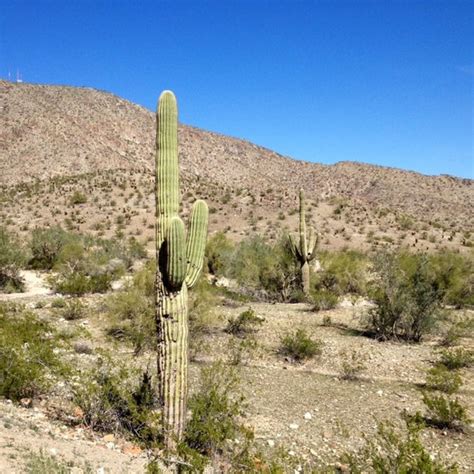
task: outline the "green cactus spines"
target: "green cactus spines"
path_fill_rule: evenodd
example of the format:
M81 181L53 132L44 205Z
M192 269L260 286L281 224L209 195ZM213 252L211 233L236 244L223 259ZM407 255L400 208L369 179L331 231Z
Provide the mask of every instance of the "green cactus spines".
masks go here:
M304 295L309 295L310 289L310 278L309 263L315 258L318 240L318 235L311 226L307 232L305 214L304 194L303 190L300 190L299 195L299 234L290 234L289 239L290 247L293 254L300 264L301 268L301 276Z
M185 427L187 392L188 348L188 291L196 282L202 269L207 232L208 212L206 203L200 200L196 201L192 210L187 237L183 222L178 216L179 206L179 178L177 124L177 106L174 94L165 90L160 97L157 109L156 170L156 251L157 261L156 294L156 314L158 341L158 393L162 409L163 434L165 445L169 450L174 450L182 437Z

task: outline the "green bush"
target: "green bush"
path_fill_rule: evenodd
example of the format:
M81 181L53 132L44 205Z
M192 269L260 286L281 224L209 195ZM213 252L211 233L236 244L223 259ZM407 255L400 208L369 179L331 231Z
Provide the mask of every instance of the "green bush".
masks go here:
M312 310L315 311L323 311L335 308L338 302L338 297L336 294L332 293L327 290L311 290L310 297L310 301L313 305Z
M360 351L353 350L349 352L343 351L340 353L341 361L341 378L345 380L357 380L362 372L364 372L368 367L364 364L367 360L367 356Z
M85 305L77 298L73 298L65 301L65 304L58 313L60 316L69 321L81 319L85 317L87 309Z
M119 433L148 445L159 441L159 419L157 413L152 410L156 405L151 378L146 371L140 375L137 371L133 371L122 365L118 366L106 355L102 354L99 365L95 368L81 375L81 381L74 386L74 403L81 408L83 415L81 422L95 431L110 433Z
M430 455L422 443L419 434L421 428L414 423L407 423L407 432L398 431L393 424L388 422L378 423L377 435L366 439L366 445L356 453L346 453L341 458L341 463L348 465L348 472L355 474L361 474L369 472L381 473L422 474L453 474L458 472L456 465L448 465Z
M451 394L457 392L462 384L462 380L459 374L455 372L449 370L443 365L437 365L429 370L427 374L426 383L426 387L432 390L439 390L446 393Z
M466 408L462 405L458 399L450 399L443 395L433 395L426 392L423 395L423 402L428 410L428 414L425 418L428 423L439 428L458 429L462 429L464 425L470 423Z
M218 232L209 238L206 247L205 257L207 265L208 272L217 276L225 276L227 273L231 256L234 250L234 245L226 236L223 232Z
M108 297L106 301L106 308L110 323L108 333L118 339L125 339L129 341L133 344L136 354L145 349L151 349L155 347L156 340L155 323L155 267L154 262L150 262L135 274L132 281L122 290Z
M296 362L298 362L318 356L322 353L322 343L318 340L314 340L308 335L304 329L296 329L294 332L285 334L280 340L280 344L279 353L284 356L290 358Z
M26 256L24 251L14 236L8 232L5 228L0 226L0 291L9 293L12 292L20 292L24 290L24 284L19 272L20 268L26 263Z
M355 294L365 296L367 293L368 269L369 259L363 254L354 250L345 250L336 252L321 252L320 257L322 270L316 273L314 281L315 288L338 296L349 294Z
M239 380L236 370L228 367L220 361L202 369L199 390L190 398L188 406L192 413L191 418L187 424L183 443L180 449L185 456L193 460L196 465L197 471L201 470L206 461L205 457L220 455L233 455L229 452L232 448L227 441L237 439L246 440L252 437L252 433L242 425L240 420L244 414L243 410L244 400L237 392Z
M241 287L256 298L265 300L292 301L297 301L303 298L300 288L300 271L290 249L287 235L282 235L275 244L269 245L261 236L254 236L241 241L232 255L230 262L230 267L227 274L232 278L236 279Z
M83 193L79 191L75 191L71 197L70 198L70 204L73 205L83 204L87 202L87 196Z
M378 278L371 284L370 295L375 305L367 314L365 320L368 329L379 339L401 338L409 341L418 342L434 327L439 317L439 312L442 295L438 284L428 265L427 257L423 255L395 254L381 254L375 259L374 268Z
M436 279L443 293L443 302L458 308L465 307L474 307L474 254L472 253L466 255L448 251L443 252L430 256L430 263L436 276Z
M450 346L454 345L458 342L460 338L468 336L474 331L474 318L468 315L463 315L455 321L451 321L448 329L442 337L440 341L440 345L445 346Z
M33 229L30 247L31 247L31 258L29 263L32 268L38 269L51 270L55 265L62 249L68 242L75 241L77 237L65 231L59 227L43 228Z
M49 324L37 318L34 314L19 307L1 304L0 309L0 395L18 402L21 398L32 398L47 391L57 378L68 373L68 367L62 363L57 353L57 349L62 345L55 331Z
M472 351L460 347L455 349L447 350L442 351L439 363L446 367L447 369L452 370L456 370L462 368L471 366L474 362L474 355Z
M263 319L257 316L254 310L250 308L244 311L234 318L229 318L227 326L225 330L228 333L240 337L244 337L248 334L256 332L258 330L257 327L263 324Z

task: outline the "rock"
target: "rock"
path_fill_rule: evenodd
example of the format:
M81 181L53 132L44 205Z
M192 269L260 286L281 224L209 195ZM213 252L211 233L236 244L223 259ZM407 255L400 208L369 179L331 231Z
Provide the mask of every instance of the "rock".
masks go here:
M20 401L21 406L25 407L26 408L30 408L32 405L32 399L30 398L22 398Z
M299 427L299 425L295 423L293 423L289 425L289 428L293 430L297 430Z
M57 449L55 448L51 448L50 447L49 452L51 455L51 456L55 457L58 453Z
M141 454L142 450L139 446L133 445L129 444L131 445L127 445L122 449L123 453L129 455L133 456L137 456Z
M267 442L268 446L273 448L275 445L275 444L274 440L270 439L268 439Z
M111 450L115 448L115 444L112 442L108 442L107 444L106 442L106 447Z
M108 434L102 437L103 441L107 443L110 442L114 442L115 440L115 436L112 434Z
M375 393L377 393L377 395L382 396L383 394L383 390L379 390Z
M304 415L304 419L307 420L311 420L312 418L312 416L310 412L306 412Z

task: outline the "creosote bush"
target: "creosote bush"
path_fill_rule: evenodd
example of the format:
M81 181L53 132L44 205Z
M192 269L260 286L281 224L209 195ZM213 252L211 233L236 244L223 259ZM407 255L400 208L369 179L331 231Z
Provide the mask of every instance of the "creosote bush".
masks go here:
M110 323L108 330L108 334L120 340L126 340L132 343L137 354L143 350L154 348L156 341L154 307L155 261L150 261L141 269L135 274L132 280L125 288L118 292L109 296L106 301L106 308Z
M454 474L458 472L456 464L448 465L441 460L431 456L422 443L419 435L422 425L407 420L407 428L405 432L396 428L394 424L389 422L382 422L378 424L377 434L370 438L366 437L366 445L356 453L347 453L342 456L341 462L348 465L350 473L361 474L369 472L382 473L411 473Z
M445 367L449 370L456 370L462 368L471 366L474 362L474 356L473 352L469 350L462 347L457 348L445 350L441 351L439 363Z
M124 366L116 367L105 353L102 353L97 366L91 370L82 373L79 381L73 387L75 404L80 407L83 413L82 423L96 431L110 433L119 433L146 446L151 446L160 441L159 428L159 417L157 412L152 409L156 406L151 377L147 372L134 371Z
M395 254L384 253L378 256L373 264L377 277L370 288L370 295L375 305L365 317L365 323L369 331L374 333L375 337L379 339L402 339L414 342L418 342L431 331L439 318L439 313L442 294L438 283L433 273L429 267L427 257L423 255Z
M240 337L244 337L248 334L253 333L257 331L259 326L263 325L263 319L256 315L255 311L249 307L248 309L244 311L234 318L229 318L227 326L225 330L228 333Z
M322 351L322 342L311 338L304 329L298 328L294 332L290 332L281 337L280 342L279 353L284 356L290 358L297 363L321 355Z
M440 428L445 428L457 430L462 430L464 426L470 422L466 407L462 405L459 399L451 399L441 394L431 394L426 391L423 395L423 402L427 408L428 412L424 419L430 425Z
M4 292L8 293L15 292L21 292L24 288L24 282L20 275L19 270L26 264L26 255L17 238L7 231L4 227L0 226L0 292Z
M462 379L460 375L456 372L451 371L441 364L439 364L434 367L428 370L426 381L426 387L432 390L438 390L450 394L457 392L462 384Z
M37 318L35 314L19 306L0 304L0 395L18 402L21 398L33 398L47 391L56 380L69 372L67 365L62 362L56 351L63 345L53 328L47 323Z

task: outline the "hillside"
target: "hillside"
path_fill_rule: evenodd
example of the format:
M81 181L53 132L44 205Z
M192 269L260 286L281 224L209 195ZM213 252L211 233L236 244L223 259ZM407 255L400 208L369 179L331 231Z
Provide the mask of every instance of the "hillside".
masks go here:
M216 212L211 230L230 228L237 238L255 230L275 238L280 228L295 226L296 191L302 186L313 205L313 221L331 246L373 246L374 242L431 248L437 245L469 246L473 224L472 203L474 199L473 181L449 176L427 176L412 172L352 162L325 165L294 160L248 142L183 125L179 129L181 165L185 199L190 202L197 195L206 197ZM102 221L104 208L114 200L116 210L127 214L124 231L138 230L135 217L139 215L145 229L152 221L152 195L154 132L154 113L109 93L86 88L22 84L0 81L0 184L2 188L3 218L15 228L43 224L52 220L63 224L69 196L74 190L88 190L88 201L76 207L67 216L82 230L93 228L96 220ZM137 194L133 202L129 196L132 191ZM45 199L50 210L45 213Z

